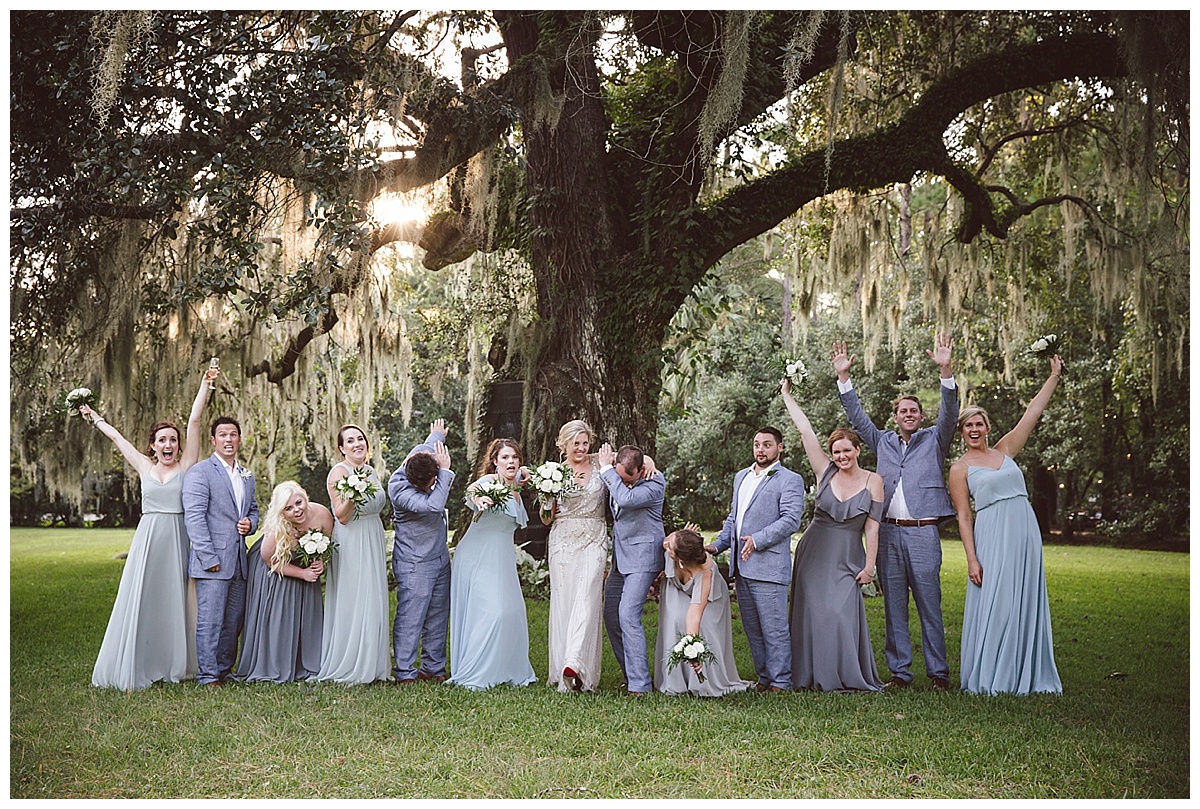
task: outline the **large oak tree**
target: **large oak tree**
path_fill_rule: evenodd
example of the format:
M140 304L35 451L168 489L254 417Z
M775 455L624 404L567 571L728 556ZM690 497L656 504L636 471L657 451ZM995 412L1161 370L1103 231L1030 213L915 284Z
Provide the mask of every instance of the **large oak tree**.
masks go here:
M709 270L735 247L773 228L810 202L840 190L866 192L928 175L942 176L964 200L956 240L1003 239L1020 218L1046 205L1105 202L1030 191L995 180L1003 151L1084 121L1036 122L975 142L951 134L967 114L1020 94L1119 91L1120 102L1142 123L1144 166L1162 168L1154 144L1173 139L1172 171L1186 175L1188 15L1158 12L637 12L505 11L427 15L410 12L15 12L12 16L12 274L14 368L29 379L62 380L62 369L101 365L110 384L139 388L127 369L135 349L202 358L210 348L193 345L207 303L220 298L278 337L266 352L243 351L241 372L281 387L312 362L312 346L349 313L374 251L397 239L420 241L432 270L480 250L516 249L533 269L537 312L529 326L498 330L489 358L499 379L523 382L523 436L531 457L549 456L558 426L569 418L588 418L604 437L654 448L664 335L672 317ZM449 208L418 229L374 223L368 206L379 194L408 192L445 181ZM486 46L462 45L456 81L433 68L428 55L448 32L475 33ZM759 148L756 169L719 183L732 149L752 132ZM13 410L20 428L33 421L39 402L29 399ZM167 344L140 336L138 323L166 325ZM148 394L127 403L146 419L160 402ZM847 76L877 85L847 102ZM781 123L781 101L791 97L791 118Z

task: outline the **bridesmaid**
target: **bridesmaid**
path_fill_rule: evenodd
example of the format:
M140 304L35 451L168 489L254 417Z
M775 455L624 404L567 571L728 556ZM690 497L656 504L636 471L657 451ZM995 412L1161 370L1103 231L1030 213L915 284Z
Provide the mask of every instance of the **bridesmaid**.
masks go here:
M451 678L445 682L477 690L504 683L521 686L537 681L528 657L529 639L525 605L517 572L513 537L516 528L527 525L527 513L516 490L521 469L521 451L512 439L494 439L489 446L482 465L482 474L467 490L467 506L478 514L458 544L452 559L450 616ZM503 503L495 503L479 493L478 484L496 481L504 483L514 490Z
M347 684L359 684L390 680L390 653L385 545L385 535L380 514L389 501L375 469L368 465L369 445L364 433L358 426L347 424L338 432L337 445L345 460L332 468L327 478L327 488L335 521L332 537L338 546L327 577L320 671L316 679ZM343 497L335 488L338 482L356 469L363 469L377 491L361 505Z
M1060 380L1064 363L1056 354L1050 361L1052 372L1017 424L992 447L988 445L991 422L983 407L965 407L958 418L958 430L968 450L949 468L949 487L967 560L968 576L961 641L961 686L964 691L981 694L1009 693L1023 695L1037 692L1062 693L1062 686L1055 662L1040 529L1028 498L1023 473L1013 460L1025 444Z
M263 523L263 535L249 550L245 621L242 649L235 678L244 681L265 681L282 683L307 679L317 674L320 668L323 613L319 578L325 568L319 558L305 569L291 562L299 538L312 529L330 536L335 526L332 513L322 505L310 502L306 491L293 480L275 486Z
M705 697L717 697L746 690L754 684L740 679L733 651L731 606L728 586L712 557L706 553L698 525L688 524L685 528L669 534L662 543L667 555L664 581L661 588L653 685L658 691L671 695L689 694ZM684 635L700 635L710 646L715 659L703 664L680 663L668 672L667 665L674 644Z
M160 422L151 427L146 455L141 453L97 412L85 404L78 410L114 443L127 462L139 473L142 495L142 511L120 580L117 595L92 676L92 685L127 690L143 689L157 681L177 682L195 676L196 666L194 633L188 627L187 567L189 544L184 525L182 501L182 474L199 459L202 435L201 416L209 395L210 383L218 377L219 369L210 368L204 373L187 422L186 445L181 449L179 428L170 422Z

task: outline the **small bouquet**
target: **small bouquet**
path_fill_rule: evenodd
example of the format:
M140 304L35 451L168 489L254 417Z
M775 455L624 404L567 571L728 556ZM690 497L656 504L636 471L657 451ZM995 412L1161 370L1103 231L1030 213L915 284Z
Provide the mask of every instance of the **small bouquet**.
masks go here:
M547 461L532 469L530 483L537 496L542 511L547 513L551 511L554 499L573 495L581 492L581 487L574 481L574 473L566 464L555 461Z
M797 388L803 386L808 380L809 376L809 372L804 362L798 358L785 358L783 361L783 372L785 377L789 382L792 388Z
M711 650L707 641L698 635L683 635L672 648L667 663L667 671L669 672L682 662L703 664L715 660L715 655ZM705 679L704 674L697 672L699 682L703 683Z
M95 394L88 388L81 387L73 390L68 393L65 399L65 404L69 415L77 415L83 417L79 412L80 407L86 405L93 408L97 405L97 400Z
M359 467L352 470L335 484L335 491L344 499L354 502L356 516L365 503L369 502L380 490L378 484L370 479L367 467Z
M292 555L292 560L298 567L307 568L318 558L328 565L333 553L336 549L336 544L331 537L316 529L312 529L300 536Z
M1031 344L1028 351L1039 359L1048 359L1060 354L1058 339L1058 335L1052 333L1044 336L1038 339ZM1065 375L1065 362L1060 372Z
M486 511L494 510L498 511L503 509L509 499L514 494L514 489L497 479L486 481L480 481L474 484L470 488L471 493L477 498L483 498L489 501L489 505L484 507L474 515L473 521Z

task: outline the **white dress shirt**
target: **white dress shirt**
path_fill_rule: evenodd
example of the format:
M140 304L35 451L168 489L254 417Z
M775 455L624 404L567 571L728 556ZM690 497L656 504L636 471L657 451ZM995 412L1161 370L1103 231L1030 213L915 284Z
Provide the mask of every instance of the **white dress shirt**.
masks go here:
M736 534L739 539L742 535L742 524L744 515L757 489L767 478L772 470L780 464L778 460L767 468L760 471L756 465L752 466L749 471L744 477L738 492L738 500L736 518Z
M239 515L243 509L245 496L243 480L240 466L236 461L232 467L225 463L218 454L214 453L213 457L217 459L228 476L235 499Z

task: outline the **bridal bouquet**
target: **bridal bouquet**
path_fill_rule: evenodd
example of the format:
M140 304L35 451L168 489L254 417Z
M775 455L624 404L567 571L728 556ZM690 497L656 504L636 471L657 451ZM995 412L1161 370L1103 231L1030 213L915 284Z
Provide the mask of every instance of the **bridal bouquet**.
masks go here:
M514 494L514 489L497 479L487 481L481 481L471 485L469 491L478 499L485 499L490 503L483 507L474 515L473 520L477 519L485 511L494 510L498 511L503 509L509 498Z
M1029 348L1029 351L1039 358L1047 359L1059 353L1058 336L1052 333L1044 336L1035 341Z
M783 369L784 375L794 389L804 385L808 380L809 372L804 362L798 358L785 358L783 361Z
M95 408L97 401L95 394L88 388L81 387L73 390L68 393L65 399L65 404L69 415L77 415L82 416L77 410L84 405Z
M341 497L355 503L355 514L380 491L379 485L369 478L369 472L365 466L354 469L336 483L335 490Z
M566 464L555 461L547 461L532 469L530 483L537 496L541 509L545 512L551 511L553 499L576 494L582 490L574 479L574 473Z
M667 661L667 671L669 672L682 662L693 663L703 663L715 660L715 656L706 640L698 635L683 635L673 646ZM697 673L699 682L703 683L706 679L702 673Z
M298 567L307 568L318 558L328 565L336 548L336 544L331 537L316 529L312 529L299 537L296 547L293 552L292 560Z

